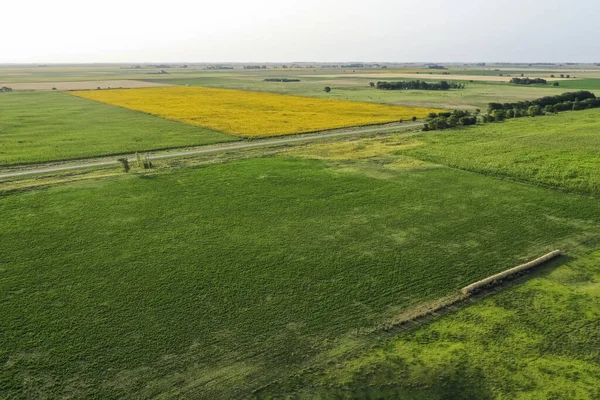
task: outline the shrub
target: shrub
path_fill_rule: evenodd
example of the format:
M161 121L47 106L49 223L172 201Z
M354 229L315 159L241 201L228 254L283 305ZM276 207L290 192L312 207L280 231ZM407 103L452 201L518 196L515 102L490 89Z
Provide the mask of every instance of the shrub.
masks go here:
M540 115L541 115L541 107L538 105L533 105L535 106L530 106L528 110L528 114L529 116L534 117Z
M117 161L121 163L122 166L125 173L128 173L130 170L130 166L128 160L125 158L119 158Z
M328 93L331 92L331 88L328 86L324 88L324 91Z

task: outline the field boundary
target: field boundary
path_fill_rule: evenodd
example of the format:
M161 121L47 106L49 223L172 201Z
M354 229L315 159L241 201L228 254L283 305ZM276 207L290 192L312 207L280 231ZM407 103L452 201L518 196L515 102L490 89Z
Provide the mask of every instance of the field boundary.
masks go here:
M468 295L480 289L497 284L503 280L512 276L520 272L523 272L536 267L563 254L560 250L555 250L531 261L517 266L475 282L461 289L461 291L464 295Z
M209 146L203 146L199 149L186 151L181 151L170 153L156 154L166 150L146 151L140 152L148 155L148 159L154 160L187 156L201 154L258 147L316 140L335 137L356 135L368 133L373 133L410 128L421 127L423 123L413 123L415 124L373 127L368 129L346 129L330 131L332 133L309 134L266 139L259 139L249 140L241 143L237 142L233 144L207 148ZM69 160L71 161L28 165L29 170L23 166L19 167L8 167L5 171L18 170L13 172L0 173L0 179L44 173L48 173L95 167L115 165L120 163L116 160L107 158L119 155L118 154L99 158L107 161L85 161L91 159ZM127 157L129 162L135 162L137 159L132 155ZM72 162L78 164L68 165L61 165L67 162Z

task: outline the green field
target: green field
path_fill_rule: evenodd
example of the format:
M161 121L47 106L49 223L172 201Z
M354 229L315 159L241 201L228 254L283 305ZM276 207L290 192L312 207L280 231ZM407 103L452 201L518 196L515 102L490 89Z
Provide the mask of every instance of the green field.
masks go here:
M208 144L238 140L229 135L159 118L142 113L111 106L61 93L33 92L2 93L0 100L0 166L15 165L128 153L139 151Z
M406 150L406 154L425 160L475 172L509 178L578 192L586 194L600 195L600 154L598 150L600 146L600 110L588 110L586 111L568 112L550 116L512 120L457 131L435 132L419 136L418 141L421 145Z
M481 299L476 299L460 309L455 308L445 315L424 325L396 331L395 336L381 335L357 346L360 350L341 351L329 359L325 366L278 383L261 391L258 398L286 398L286 394L295 399L351 399L393 398L430 400L453 399L600 399L600 330L598 322L600 318L600 252L585 253L558 266L549 267L532 274L528 282L518 281L519 286Z
M325 399L600 399L600 110L586 110L443 131L396 130L157 160L152 170L137 165L126 175L117 165L2 179L0 186L0 399L60 398ZM0 92L0 167L235 141L231 136L59 92ZM172 68L161 82L349 100L446 108L486 108L487 103L532 99L578 89L599 89L598 71L567 72L585 79L562 81L560 88L469 81L466 89L446 91L381 91L369 87L369 81L398 79L357 77L352 70L334 69L204 71L198 66L187 69ZM108 66L57 67L0 68L0 80L37 81L131 78L148 79L147 71ZM461 287L556 249L564 250L566 256L434 315L407 322L424 309L458 296ZM521 71L451 68L455 75L560 74L538 66ZM263 82L266 77L299 77L300 83ZM308 75L342 73L336 78Z
M559 86L564 89L583 90L589 90L593 91L596 90L600 90L600 79L595 79L576 79L561 81Z
M308 363L316 355L328 349L336 338L354 330L375 327L410 306L456 292L461 286L557 247L569 246L599 232L600 205L596 200L444 168L415 164L401 157L386 156L355 160L329 161L287 157L253 159L201 168L183 169L70 184L2 195L0 229L3 245L0 249L0 331L8 333L0 343L0 397L18 398L71 396L105 398L167 396L226 398L241 396Z

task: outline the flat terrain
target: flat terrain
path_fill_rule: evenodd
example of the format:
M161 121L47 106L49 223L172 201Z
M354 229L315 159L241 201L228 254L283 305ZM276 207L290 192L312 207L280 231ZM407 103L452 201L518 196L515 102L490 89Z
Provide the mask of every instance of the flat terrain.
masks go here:
M80 98L62 93L34 92L1 93L0 99L0 166L37 163L51 161L75 159L148 150L225 142L235 140L232 136L184 124L155 117L149 115Z
M507 76L475 75L448 75L437 73L410 73L388 72L379 72L377 73L356 73L352 74L353 77L366 78L374 78L380 80L404 78L425 80L429 79L440 80L459 80L463 81L467 80L489 82L509 82L512 78ZM331 78L348 77L344 74L316 74L308 76L327 78ZM560 78L549 78L547 79L560 80ZM537 76L531 76L531 78L535 78Z
M559 264L555 264L531 275L528 281L518 281L518 286L481 299L475 299L459 310L455 309L425 325L396 331L396 336L382 335L376 339L370 338L370 350L367 343L349 345L332 354L325 367L268 388L256 397L265 398L328 399L373 398L398 398L432 400L453 399L595 399L600 397L598 378L600 374L600 333L598 321L600 317L600 252L580 254Z
M260 137L311 132L339 128L386 123L425 117L436 109L384 105L309 98L266 93L194 87L171 87L146 89L72 92L76 96L147 113L222 132L244 137Z
M104 89L117 88L138 88L151 87L168 86L167 83L143 81L139 80L107 80L95 81L72 81L46 82L24 83L14 83L8 82L0 83L0 87L6 86L18 91L23 90L40 90L44 91L55 90L59 91L78 90L94 90L98 88Z
M518 180L586 194L600 195L600 134L600 110L586 110L588 111L569 112L541 118L528 118L487 125L458 131L436 132L419 136L418 141L419 145L406 150L405 154L425 160L475 172Z
M471 83L466 81L466 89L443 91L407 90L379 90L370 87L369 83L376 79L357 78L350 75L343 78L307 78L303 76L297 76L302 82L279 83L275 82L264 82L262 76L240 75L223 76L214 74L213 76L197 78L173 78L152 80L156 82L164 82L176 85L185 85L235 89L239 90L262 91L301 96L375 103L413 106L417 107L450 109L455 108L463 109L468 108L472 109L479 108L485 110L489 102L513 102L538 98L545 96L564 93L566 89L556 88L551 85L536 85L532 86L477 82ZM333 90L328 94L322 89L326 86L330 86ZM427 80L425 75L422 79Z
M403 137L388 140L291 149L280 157L258 158L199 168L173 169L5 194L0 204L1 222L0 330L12 333L0 343L2 396L15 398L72 396L79 397L180 397L229 398L243 395L310 362L313 357L330 348L336 338L353 331L375 327L409 307L456 292L461 286L553 249L575 243L599 232L600 206L597 200L435 166L391 154L405 146Z
M52 398L201 398L211 399L254 398L556 399L597 399L600 385L600 179L600 110L577 111L446 131L420 132L401 129L332 136L308 143L303 136L265 139L272 144L249 147L261 140L230 143L231 148L216 152L210 150L240 138L219 131L262 134L336 125L397 116L397 110L465 108L485 108L486 103L524 100L597 86L600 70L576 68L560 87L511 85L503 82L466 81L466 89L443 92L375 90L368 83L379 79L357 76L378 71L325 68L206 71L201 66L167 68L168 74L157 74L158 66L0 68L0 81L43 82L147 79L180 87L83 91L80 96L114 96L110 104L53 91L0 93L0 166L18 171L21 164L104 156L114 162L119 154L194 146L195 153L173 158L155 158L152 170L133 162L127 175L118 164L0 179L0 399ZM425 309L458 297L460 287L556 249L565 250L566 256L429 317L405 322ZM559 69L512 67L451 68L448 73L465 76L558 74ZM302 82L286 83L263 82L266 77L298 77ZM410 66L398 73L425 73L424 66ZM177 93L172 96L146 96L153 93Z

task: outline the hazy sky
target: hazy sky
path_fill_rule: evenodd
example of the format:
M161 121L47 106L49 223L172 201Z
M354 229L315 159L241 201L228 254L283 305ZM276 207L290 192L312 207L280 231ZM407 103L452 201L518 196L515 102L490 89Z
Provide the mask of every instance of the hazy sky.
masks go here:
M600 0L459 0L195 0L107 0L99 1L71 0L4 0L1 7L0 38L0 62L137 62L160 61L214 62L223 61L400 61L455 61L562 62L567 61L600 62Z

